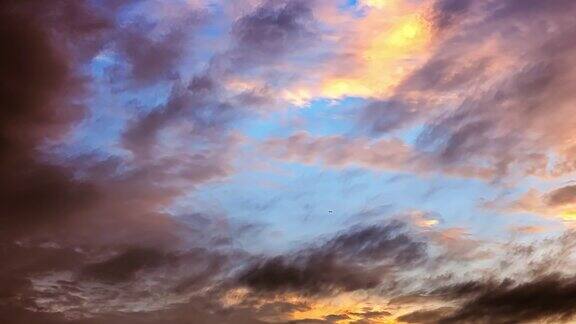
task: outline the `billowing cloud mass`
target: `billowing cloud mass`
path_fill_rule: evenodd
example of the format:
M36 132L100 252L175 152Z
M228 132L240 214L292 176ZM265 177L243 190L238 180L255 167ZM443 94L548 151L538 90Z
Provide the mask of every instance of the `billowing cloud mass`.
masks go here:
M576 321L576 235L576 161L576 2L569 0L251 0L231 1L209 0L5 0L0 6L0 161L0 324L33 324L166 323L170 324L373 323L568 323Z
M354 229L350 232L340 234L317 248L309 248L290 256L278 256L260 261L246 269L239 277L240 282L256 290L267 291L300 290L311 293L320 293L335 290L352 291L377 287L385 277L390 280L394 274L394 268L416 265L426 257L426 244L418 241L401 231L403 227L401 223L393 223L382 226L372 226L365 228Z

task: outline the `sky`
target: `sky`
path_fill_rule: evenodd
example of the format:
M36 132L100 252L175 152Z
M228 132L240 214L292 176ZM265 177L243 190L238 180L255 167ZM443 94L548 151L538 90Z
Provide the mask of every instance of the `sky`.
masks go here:
M4 0L0 8L0 154L0 324L233 324L314 323L340 324L411 323L576 323L576 181L576 0Z

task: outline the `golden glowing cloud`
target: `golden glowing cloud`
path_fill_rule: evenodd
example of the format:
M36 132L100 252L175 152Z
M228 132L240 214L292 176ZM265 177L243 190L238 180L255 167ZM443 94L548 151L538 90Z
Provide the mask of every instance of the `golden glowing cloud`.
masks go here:
M407 216L414 225L420 228L427 229L434 227L440 223L441 222L437 219L433 218L427 213L423 211L417 210L415 210L408 213Z
M398 317L423 308L438 308L444 306L442 302L427 300L410 303L390 305L390 301L384 298L364 293L354 292L340 294L336 296L323 298L307 299L306 302L309 307L308 309L293 312L290 316L291 320L317 319L321 320L330 315L339 315L343 318L335 322L341 324L348 324L357 323L362 320L369 318L370 323L393 324L400 323L397 319ZM299 300L291 298L287 298L293 303ZM381 305L388 305L386 308Z
M571 209L569 210L564 210L560 212L560 217L563 221L572 222L576 221L576 210Z
M572 228L576 226L576 203L553 204L549 204L547 200L547 194L535 189L530 189L517 200L510 202L505 201L501 202L496 201L486 204L487 208L499 209L509 212L528 212L542 217L561 221L564 226Z
M386 10L372 10L364 17L358 20L350 42L346 45L351 54L337 64L351 67L343 72L327 73L322 83L320 91L322 97L333 98L339 98L347 96L370 97L379 97L389 95L396 86L423 63L430 45L432 37L432 30L425 18L425 8L411 8L398 1L366 1L366 5L379 9L385 6Z
M339 320L338 323L342 324L353 323L364 318L362 314L371 313L373 321L379 323L397 323L389 313L387 309L384 308L380 305L386 305L387 301L374 296L369 296L364 293L343 293L336 296L321 298L315 298L311 299L291 294L286 294L278 300L295 304L305 303L308 307L293 312L288 316L290 320L319 319L323 319L330 315L345 315L348 319ZM377 312L382 312L381 316L373 314Z
M439 224L439 221L434 219L429 219L431 220L422 220L415 224L418 226L425 228L430 228L435 226Z

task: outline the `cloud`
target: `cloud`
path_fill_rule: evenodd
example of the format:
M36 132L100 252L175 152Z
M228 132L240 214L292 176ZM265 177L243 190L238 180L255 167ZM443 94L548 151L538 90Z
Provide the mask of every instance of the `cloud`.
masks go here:
M281 2L265 1L251 11L239 18L231 27L231 46L226 50L213 55L204 71L194 74L188 82L177 79L165 104L156 107L136 120L131 121L123 137L124 146L140 158L150 156L163 133L167 129L182 128L192 134L195 141L214 146L226 141L227 128L233 122L254 114L254 109L264 105L273 105L276 100L271 90L280 84L260 84L256 82L244 82L243 77L248 74L248 80L257 79L253 74L267 73L275 69L274 62L279 60L285 55L290 55L292 46L302 46L314 37L315 22L310 2L291 0ZM164 36L168 38L169 44L159 43L153 46L164 51L169 51L182 56L181 51L171 49L172 45L179 44L178 38L172 42L170 33ZM182 27L173 31L176 36L182 34ZM158 64L163 62L155 58L155 54L151 52L152 59ZM148 68L152 68L150 64L142 64ZM142 37L142 30L136 34Z
M168 128L180 126L191 133L193 140L206 143L216 143L227 140L221 133L225 130L225 126L240 115L238 109L219 96L218 84L209 76L198 76L191 79L187 87L180 83L175 84L166 103L158 107L149 113L143 115L129 124L123 136L123 145L138 157L144 159L150 157L156 147L163 143L159 143L162 132Z
M549 206L567 205L571 204L576 203L576 186L571 185L560 188L556 189L549 193L546 199Z
M335 136L315 137L308 133L304 132L299 132L287 138L273 139L268 140L263 144L263 149L268 152L283 159L290 161L295 161L314 164L315 163L320 163L333 166L362 165L369 167L386 170L386 169L393 170L402 169L407 162L413 157L409 147L398 139L371 141L368 139L351 139L341 136Z
M547 231L547 228L542 226L514 226L516 227L511 227L510 230L512 233L523 234L534 234L543 233Z
M452 308L444 307L436 309L428 310L420 310L409 313L401 316L396 319L402 323L436 323L443 318L453 310Z
M262 324L267 323L257 319L254 313L249 309L223 309L203 300L193 299L188 302L177 306L170 310L152 311L146 311L127 313L112 313L103 315L99 315L92 318L70 319L65 317L59 313L48 313L31 311L10 309L0 309L0 319L16 324L95 324L104 322L115 324L155 324L159 321L163 323L174 324L183 324L187 323L202 324L217 323L230 324L234 323L243 324Z
M505 211L506 212L526 212L534 214L538 216L561 220L569 227L576 218L574 211L576 210L576 200L574 196L576 192L573 185L565 185L565 186L550 190L549 192L542 192L536 189L531 189L524 193L519 198L508 199L500 198L485 204L487 208Z
M435 162L434 157L427 152L418 150L397 138L382 138L376 139L361 137L348 137L337 135L320 136L316 137L306 132L298 132L288 137L267 139L261 146L263 152L277 158L290 162L327 166L335 168L358 167L377 171L404 172L423 174L439 172L458 177L474 177L484 179L489 178L493 171L486 168L468 165L444 166Z
M126 251L117 256L101 262L88 265L82 270L83 274L87 277L95 279L100 281L114 283L127 281L131 280L137 271L147 268L155 267L162 263L166 257L162 252L152 249L138 248L134 248Z
M4 23L0 32L13 45L1 54L3 83L0 89L2 96L0 119L0 176L0 193L11 202L1 207L3 230L23 229L36 222L48 222L65 216L93 200L96 195L90 185L75 181L68 170L36 158L37 149L47 140L55 140L65 135L75 123L85 115L81 100L84 87L83 75L76 72L75 62L95 54L102 45L101 34L109 28L110 22L107 18L100 16L97 10L91 11L83 1L71 3L62 1L50 2L43 1L23 3L9 0L0 7L0 14Z
M377 133L386 133L401 128L418 116L416 111L410 104L398 101L389 100L391 101L373 101L365 106L360 117L360 123L365 127L370 129L370 132Z
M403 224L398 222L393 222L386 225L376 225L363 228L356 228L338 235L317 247L299 251L292 255L286 255L263 259L243 271L238 278L239 283L243 284L257 291L268 292L285 292L292 291L300 293L319 294L330 292L363 290L377 287L386 278L392 278L396 269L400 270L411 265L415 265L426 259L426 244L412 237L406 231Z
M75 111L71 116L67 116L68 103L61 101L65 95L60 92L65 83L73 81L59 72L66 71L65 66L45 43L41 48L16 54L13 59L24 59L30 71L21 70L18 77L14 77L11 81L24 88L22 93L14 92L10 97L11 102L4 107L14 107L14 114L8 114L8 110L4 110L0 131L2 132L2 157L0 191L9 203L0 206L2 224L0 229L3 238L0 242L3 264L0 268L1 286L5 289L0 297L2 304L1 316L5 322L18 323L60 323L60 317L47 314L37 315L27 311L21 307L33 307L37 296L29 277L52 271L64 271L74 269L85 259L82 254L68 247L50 246L49 242L29 244L14 240L29 237L39 233L49 236L45 231L52 226L57 227L70 218L77 212L91 205L99 195L92 185L73 180L71 173L67 169L35 159L35 148L41 143L41 139L51 136L61 136L69 126L69 122L76 120ZM15 51L30 46L26 42L31 40L30 35L36 35L42 41L42 33L30 27L32 20L27 23L18 20L19 28L26 32L18 41L13 42ZM43 57L40 61L25 57L25 52ZM71 110L76 109L80 112L82 107L76 106ZM10 26L9 20L2 20L8 23L5 26ZM2 75L10 78L10 73ZM53 94L57 99L52 99Z
M252 12L238 19L232 28L232 36L237 45L228 53L232 64L246 65L261 64L267 61L280 59L283 55L290 54L294 47L304 46L315 38L316 31L314 17L312 9L313 1L289 0L285 1L265 1Z
M426 14L427 10L424 6L402 1L389 1L384 5L370 5L366 14L356 17L349 22L349 27L341 34L345 35L340 41L340 53L334 58L335 66L324 71L319 91L320 96L330 98L356 97L371 98L387 98L402 81L425 60L433 33Z
M469 0L457 1L459 0L441 0L435 1L433 7L435 26L441 29L449 27L457 21L459 17L466 14L472 5L473 1Z
M15 323L227 323L381 321L395 319L407 322L485 322L567 321L573 318L575 278L564 273L573 268L573 233L523 244L474 237L475 229L449 225L432 214L408 213L395 217L403 220L351 227L334 235L274 256L254 255L239 243L247 235L258 235L257 224L236 224L223 213L195 211L197 189L232 176L246 151L245 120L263 116L266 109L323 98L338 99L355 95L365 99L357 115L359 137L334 134L316 135L303 131L282 137L264 139L256 153L290 162L340 168L357 167L378 171L479 178L490 181L530 175L557 179L574 171L573 119L574 85L574 2L566 0L400 1L362 1L356 5L320 0L247 1L233 5L182 1L160 5L154 1L10 0L0 3L0 35L9 46L0 53L0 195L5 201L0 208L0 322ZM568 223L576 219L576 188L570 183L548 190L534 190L497 208L559 218ZM114 125L80 140L74 138L109 102ZM87 153L89 142L110 138L114 147ZM543 227L518 224L509 227L514 233L539 233ZM294 130L265 128L258 128L255 134L290 134ZM131 111L124 104L141 100L145 104ZM415 143L395 137L418 133ZM400 304L388 299L409 296ZM81 141L79 149L67 141Z
M560 276L549 276L540 278L530 282L517 285L511 285L507 282L482 290L472 289L480 294L474 297L455 312L439 321L441 323L489 322L494 323L526 322L540 320L557 321L564 322L570 319L574 314L574 305L576 301L576 286L573 279Z
M95 316L94 322L99 322L120 307L122 311L138 309L141 300L158 301L159 295L142 295L134 301L135 296L152 281L172 296L171 305L183 301L174 296L189 294L190 288L204 287L212 277L220 274L227 257L214 251L200 253L196 247L207 242L194 241L200 236L184 235L203 231L184 221L186 214L179 219L165 210L167 206L195 185L230 174L230 145L239 139L233 136L219 137L214 150L210 146L176 155L163 146L165 156L133 161L126 157L95 153L74 153L58 154L56 149L86 117L86 107L93 96L88 66L94 58L112 45L123 31L118 25L117 16L129 1L5 1L0 6L0 34L12 45L0 54L1 66L0 133L0 193L8 201L0 207L0 255L3 260L1 267L0 321L11 323L60 323L75 322L70 316L83 318ZM217 128L225 121L200 112L194 127ZM152 61L167 69L174 61L159 62L156 55L174 44L154 44ZM169 286L159 284L162 271L171 272L173 280ZM153 277L143 287L132 280L141 274ZM154 133L167 122L161 121L146 130ZM151 72L135 76L155 83ZM156 137L139 144L156 148ZM167 264L168 256L178 256L172 269ZM140 64L143 58L125 53ZM123 284L128 284L133 289L117 290ZM167 108L169 116L180 108ZM202 145L202 137L195 137L195 143ZM107 284L101 290L93 287L102 283ZM173 99L166 106L178 105ZM182 105L192 98L184 96ZM137 315L133 321L147 317ZM144 35L124 35L137 38Z
M369 105L365 108L363 121L373 120L361 125L377 133L388 132L417 120L428 125L419 137L418 148L434 153L435 161L431 163L449 166L468 164L491 169L492 178L516 177L528 174L543 177L554 177L571 172L572 146L570 137L573 122L568 111L575 99L569 90L575 73L571 68L574 48L568 40L574 32L574 26L568 19L574 4L568 1L552 1L545 4L532 1L524 2L514 1L508 2L484 1L480 4L465 2L437 1L434 9L440 25L450 25L449 29L439 29L434 52L425 63L404 79L392 96L394 102L402 102L407 108L383 105L381 110ZM546 32L533 37L541 27L543 23L549 26Z
M190 14L190 18L186 19L180 26L174 26L168 31L159 36L154 37L156 24L149 22L141 21L135 22L119 31L115 43L116 50L121 56L119 65L116 78L127 79L136 86L149 85L164 80L168 80L178 75L177 66L186 54L187 45L189 36L195 34L190 32L191 29L198 25L201 18L194 14ZM126 75L122 76L123 68Z

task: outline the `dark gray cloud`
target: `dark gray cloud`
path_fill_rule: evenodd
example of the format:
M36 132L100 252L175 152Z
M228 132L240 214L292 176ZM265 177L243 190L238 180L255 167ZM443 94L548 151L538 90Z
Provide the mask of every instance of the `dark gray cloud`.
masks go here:
M328 320L320 319L302 319L300 320L294 320L287 322L290 324L329 324L330 322L326 321Z
M427 64L410 76L403 86L402 90L415 91L413 90L425 92L430 91L438 93L448 93L472 84L489 68L494 58L490 57L482 57L472 62L465 62L465 64L456 64L453 62L459 62L459 58L462 54L457 52L453 53L441 53L436 57L432 58Z
M410 236L403 224L398 222L393 222L387 225L356 228L338 235L319 246L300 251L294 254L264 259L245 269L238 279L239 283L243 284L257 291L268 292L294 291L303 293L320 294L335 291L349 291L376 288L386 276L393 277L395 270L418 264L427 258L426 244Z
M574 316L576 301L576 283L573 278L556 275L541 277L529 282L513 285L508 280L498 285L485 285L481 283L475 283L468 285L474 289L469 290L454 289L451 293L453 298L468 298L470 294L474 296L452 314L438 321L440 323L469 323L473 322L484 323L519 323L543 320L558 322L566 322Z
M244 284L256 290L265 291L295 291L317 293L333 290L349 291L374 288L380 283L380 279L376 271L370 272L363 268L352 264L348 265L332 256L328 255L309 257L301 261L295 261L281 257L269 259L248 270L239 279L240 283Z
M2 260L0 268L0 321L8 323L56 323L61 317L44 314L36 316L27 310L37 307L35 300L38 296L29 277L52 271L75 270L84 260L84 255L72 248L37 238L38 234L50 236L49 227L57 227L81 210L95 202L99 195L92 184L75 179L72 171L62 166L49 162L38 154L38 148L47 140L55 140L66 134L74 124L82 119L85 113L82 101L87 81L85 77L77 71L78 66L93 57L104 45L104 36L113 26L113 20L85 1L4 1L0 6L0 34L2 39L11 45L0 53L0 107L0 192L4 203L0 204L0 255Z
M126 65L126 78L137 85L153 84L160 80L165 80L177 74L176 65L185 53L186 33L182 30L173 30L160 37L160 39L151 39L148 33L152 33L153 26L149 26L143 22L139 22L127 27L124 31L120 32L117 41L117 50L122 56L122 61L121 65ZM123 69L120 65L119 69Z
M265 1L251 13L239 19L232 28L232 35L237 45L229 54L232 65L247 65L260 64L276 60L285 55L300 50L300 47L313 39L316 33L316 29L313 11L313 1L291 0L284 1Z
M368 104L364 107L360 118L360 122L364 127L368 128L370 132L376 134L387 133L404 127L418 117L417 108L406 102L391 100L386 101L375 101Z
M576 202L576 186L571 185L556 189L551 192L547 194L547 204L551 206L556 206L570 204Z
M536 0L528 0L524 1L520 0L513 0L503 3L494 1L489 3L490 8L494 10L491 13L491 17L495 19L505 19L511 17L524 19L528 16L533 17L542 17L542 15L559 14L564 14L566 11L574 8L574 3L568 0L553 0L544 2Z
M442 308L427 310L420 310L410 313L401 316L396 319L402 323L410 323L431 324L436 323L446 316L452 312L453 308L446 308Z
M83 275L89 278L109 283L114 283L125 282L133 279L136 272L143 269L156 267L165 262L166 254L154 249L146 248L133 248L102 262L90 264L84 267L82 271Z
M179 83L175 85L170 96L165 104L144 115L130 123L124 134L124 146L140 157L147 158L158 143L158 137L163 130L184 118L189 125L191 138L201 142L219 141L226 138L223 134L226 125L240 116L240 111L230 103L219 97L219 85L210 76L202 75L192 79L187 87Z
M138 282L131 281L142 273L173 271L173 281L162 288L177 295L202 286L224 267L226 256L213 252L200 252L191 248L193 237L188 235L184 243L183 234L190 234L192 224L185 224L160 210L182 193L183 189L167 181L175 176L195 184L229 173L227 158L202 151L185 157L181 155L160 161L154 159L135 164L121 158L86 154L74 157L55 156L41 151L48 141L57 142L86 117L85 103L90 98L91 80L85 73L87 65L101 51L111 47L121 35L145 45L141 52L124 51L135 69L130 77L152 82L156 74L176 63L172 58L162 61L158 56L177 54L172 46L180 40L171 39L146 45L147 36L137 35L137 29L130 29L128 34L118 25L117 15L130 1L5 1L0 4L0 36L12 46L0 52L0 107L0 194L3 198L0 210L0 323L62 323L75 322L62 314L52 312L60 306L69 307L84 316L98 308L98 303L115 300L120 305L149 295L137 293ZM207 128L217 128L221 120L202 112L197 114L197 124ZM147 315L110 315L111 321L141 323ZM71 274L72 278L56 281L47 291L37 288L55 276ZM163 314L158 316L174 323L185 322L185 317ZM228 317L207 314L205 322L226 322ZM118 292L114 286L123 283L137 290L125 290L130 296ZM95 282L116 284L100 290L89 288ZM158 63L159 67L144 73L140 68L152 68L148 63ZM98 319L85 321L100 323L109 317L97 315ZM227 142L215 150L225 155ZM248 324L258 321L244 320Z
M174 324L211 324L215 323L230 324L261 324L268 323L257 319L254 312L250 309L245 308L231 309L224 309L210 302L200 299L192 299L187 302L167 310L124 313L120 312L93 316L89 318L74 319L66 318L62 313L48 313L23 309L11 308L0 306L0 319L3 323L18 324L98 324L102 323L121 324L155 324L159 323Z
M473 1L471 0L437 0L434 5L434 16L435 26L441 29L445 28L450 26L457 21L460 16L465 15L467 11L472 5Z
M127 82L132 86L139 87L158 84L160 82L173 80L179 76L178 66L189 61L194 54L189 48L195 48L194 44L196 31L208 19L208 13L198 9L194 9L178 3L171 3L168 10L179 11L179 16L171 17L171 21L167 22L161 18L147 18L142 15L133 18L128 22L119 27L109 38L111 47L118 56L115 66L111 69L113 81ZM145 7L147 2L142 2ZM151 10L156 9L152 5Z
M1 231L6 235L25 230L37 223L45 223L64 218L83 205L90 203L97 195L90 184L74 180L71 171L40 158L37 149L47 140L55 140L66 134L86 114L82 102L86 87L86 77L77 71L78 66L92 57L104 46L104 36L113 26L113 19L85 1L4 1L0 7L0 13L3 23L0 29L3 38L12 45L0 54L2 80L0 90L2 111L0 117L0 193L9 202L0 206Z

